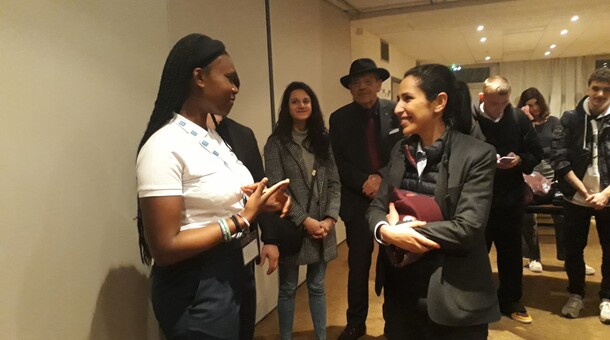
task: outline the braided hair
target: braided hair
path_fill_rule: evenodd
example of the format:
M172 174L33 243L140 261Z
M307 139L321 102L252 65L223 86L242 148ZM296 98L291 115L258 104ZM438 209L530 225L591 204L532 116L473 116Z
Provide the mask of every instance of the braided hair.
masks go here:
M152 135L172 120L175 112L179 112L182 106L188 97L193 69L198 68L203 68L206 74L209 70L209 64L222 54L226 54L224 44L205 35L195 33L186 36L179 40L173 47L168 56L163 69L156 101L145 132L138 146L138 153ZM144 235L144 228L141 209L138 200L137 215L137 224L139 237L140 257L144 264L150 265L152 257Z

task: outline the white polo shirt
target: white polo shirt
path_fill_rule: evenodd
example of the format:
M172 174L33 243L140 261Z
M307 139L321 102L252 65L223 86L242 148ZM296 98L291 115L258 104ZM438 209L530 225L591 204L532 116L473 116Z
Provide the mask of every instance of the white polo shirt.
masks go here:
M137 175L138 197L182 196L184 200L184 208L181 219L181 230L203 227L216 222L221 218L226 218L242 210L244 196L241 190L242 186L253 183L253 179L249 171L226 145L220 136L212 128L207 131L179 114L175 114L174 119L151 136L140 151L137 160Z

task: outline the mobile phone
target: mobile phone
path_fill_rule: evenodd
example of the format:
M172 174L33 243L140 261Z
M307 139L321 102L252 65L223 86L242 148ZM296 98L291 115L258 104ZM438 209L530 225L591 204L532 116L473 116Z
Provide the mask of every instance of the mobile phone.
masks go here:
M500 158L499 157L498 162L503 162L507 163L512 161L516 158L513 156L504 156Z

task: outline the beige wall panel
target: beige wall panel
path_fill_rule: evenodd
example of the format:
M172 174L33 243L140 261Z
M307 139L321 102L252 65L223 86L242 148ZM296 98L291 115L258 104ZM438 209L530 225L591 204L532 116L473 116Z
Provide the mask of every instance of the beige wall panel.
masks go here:
M135 161L136 149L152 107L162 64L167 51L166 1L17 1L3 0L0 6L0 104L0 143L3 147L0 156L0 188L0 223L3 235L0 239L0 266L4 269L0 283L0 337L5 339L146 339L148 320L148 292L147 271L139 262L136 227L133 218L136 213Z
M253 129L261 151L267 136L271 130L267 52L264 0L249 1L237 0L171 0L169 4L169 33L172 46L180 38L191 33L202 33L223 41L234 62L242 84L234 106L230 114L231 118Z

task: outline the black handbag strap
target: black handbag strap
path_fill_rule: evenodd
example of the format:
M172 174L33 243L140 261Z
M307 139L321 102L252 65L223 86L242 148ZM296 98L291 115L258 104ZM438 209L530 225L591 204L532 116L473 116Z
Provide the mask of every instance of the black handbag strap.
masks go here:
M313 194L313 190L315 182L317 176L318 158L316 157L315 156L314 163L311 175L311 179L309 189L308 197L308 201L306 209L306 212L309 213Z

